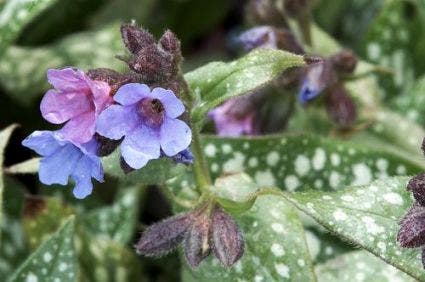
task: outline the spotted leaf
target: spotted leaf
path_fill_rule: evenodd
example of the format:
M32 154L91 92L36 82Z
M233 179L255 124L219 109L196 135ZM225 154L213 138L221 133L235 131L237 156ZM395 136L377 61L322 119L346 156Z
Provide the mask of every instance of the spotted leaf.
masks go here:
M330 193L315 191L285 194L287 198L299 208L315 219L326 228L346 240L362 247L394 266L419 280L425 280L425 271L422 267L420 249L406 249L399 246L396 240L400 221L412 204L412 196L406 189L408 177L393 177L375 181L369 185L349 188L339 192Z

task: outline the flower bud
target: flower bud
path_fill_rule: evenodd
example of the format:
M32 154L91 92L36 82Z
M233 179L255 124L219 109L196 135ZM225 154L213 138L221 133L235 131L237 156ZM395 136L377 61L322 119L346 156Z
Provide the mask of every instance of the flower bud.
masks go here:
M401 226L397 236L397 240L402 247L411 248L423 246L425 243L425 207L418 204L414 204L414 205L400 222Z
M231 266L240 259L244 252L244 240L242 235L236 223L231 216L224 212L222 208L216 205L212 214L211 241L212 249L214 254L224 266L229 267Z
M175 34L171 31L170 30L166 30L162 36L159 41L159 46L163 48L163 50L164 50L168 52L174 56L180 58L176 61L181 61L181 44L179 40Z
M184 241L184 249L186 258L189 265L193 268L197 267L209 254L210 252L209 236L210 230L210 221L209 214L207 210L198 215L198 216L192 224L186 233Z
M121 33L124 44L131 53L136 54L141 50L147 47L155 44L155 40L153 36L148 32L142 29L137 27L133 24L122 24L121 27Z
M356 107L354 102L345 89L343 85L338 83L329 88L328 92L326 96L326 107L328 115L333 122L341 129L346 129L351 127L356 120Z
M287 24L274 3L270 0L252 0L247 3L245 13L246 21L254 25L260 25L269 24L275 26L287 26Z
M266 48L277 49L277 40L274 27L268 26L257 26L259 27L252 28L242 33L238 38L241 44L246 51L249 51L256 48Z
M277 41L277 47L280 49L288 51L292 53L298 54L300 55L305 53L304 49L303 48L294 35L290 30L286 29L275 29Z
M410 180L407 187L407 190L412 192L415 199L420 205L425 206L425 173L421 173Z
M119 145L122 141L123 140L115 140L104 137L96 133L94 136L98 144L97 155L103 157L103 156L107 156L113 152Z
M330 58L335 68L338 73L348 74L353 73L356 67L357 63L358 60L356 56L351 50L345 49L344 49Z
M193 164L194 158L193 154L192 153L189 149L185 149L185 150L180 152L176 155L170 158L176 163L187 165L189 165Z
M182 213L159 222L152 225L143 233L139 241L135 247L138 253L147 256L161 256L175 249L182 241L186 231L192 222L193 218L193 213Z

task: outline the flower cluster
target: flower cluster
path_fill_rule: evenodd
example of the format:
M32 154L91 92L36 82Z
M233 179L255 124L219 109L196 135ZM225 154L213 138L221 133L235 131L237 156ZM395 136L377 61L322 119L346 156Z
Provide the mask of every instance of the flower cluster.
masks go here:
M184 251L187 262L192 268L196 267L212 252L224 266L230 267L241 258L244 252L244 239L235 221L217 205L211 204L204 204L197 209L168 218L151 226L144 232L136 246L136 250L141 254L148 256L161 256L175 249L183 242Z
M125 171L142 168L151 160L168 156L177 162L191 163L193 157L188 149L191 142L191 131L186 123L178 119L185 111L184 105L177 97L181 87L177 76L181 59L180 43L172 32L166 31L157 44L149 33L133 25L123 25L121 29L123 40L131 54L126 60L130 70L123 74L107 69L96 69L86 72L72 68L66 68L59 70L48 70L47 77L53 88L44 95L40 107L43 118L52 124L65 124L61 129L54 131L35 131L21 143L43 156L40 162L39 177L41 182L48 185L54 184L67 185L69 177L73 179L75 186L73 191L76 198L84 198L92 192L93 186L90 178L103 182L103 170L100 157L109 154L119 146Z
M422 262L425 269L425 173L421 173L410 180L407 187L408 191L412 192L415 201L413 205L407 213L399 223L401 227L399 231L397 236L397 240L402 247L409 248L413 248L422 247ZM424 149L425 139L424 138L422 149ZM425 150L424 153L425 156Z

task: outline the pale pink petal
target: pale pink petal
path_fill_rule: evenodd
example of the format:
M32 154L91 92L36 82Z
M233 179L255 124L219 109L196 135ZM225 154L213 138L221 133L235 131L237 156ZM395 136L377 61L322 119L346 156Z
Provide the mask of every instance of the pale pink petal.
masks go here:
M61 132L65 138L74 142L79 143L85 143L89 141L93 136L95 132L95 114L93 111L89 111L78 116L68 121L65 126L61 130Z

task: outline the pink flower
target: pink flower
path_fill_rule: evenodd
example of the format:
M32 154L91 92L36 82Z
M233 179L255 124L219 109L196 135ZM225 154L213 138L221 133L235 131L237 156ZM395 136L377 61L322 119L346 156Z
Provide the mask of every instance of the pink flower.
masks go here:
M80 70L71 68L67 68L60 70L50 69L47 73L48 82L55 88L48 90L41 102L40 109L43 116L46 120L54 124L61 124L66 122L65 126L60 130L64 138L80 144L88 142L93 136L95 132L95 123L98 116L107 106L111 105L113 101L109 94L111 89L109 85L105 82L92 80Z

